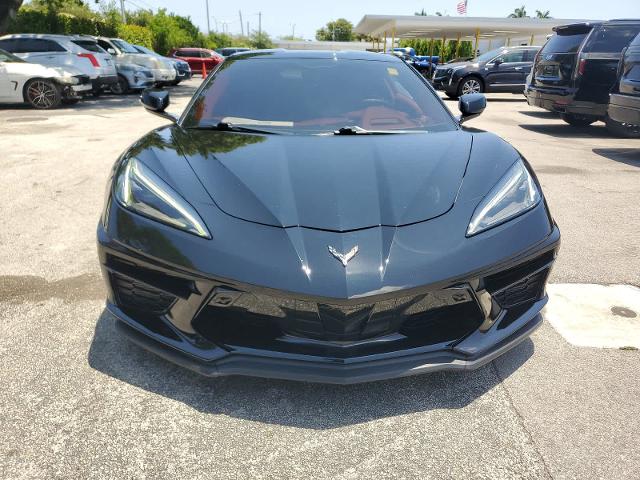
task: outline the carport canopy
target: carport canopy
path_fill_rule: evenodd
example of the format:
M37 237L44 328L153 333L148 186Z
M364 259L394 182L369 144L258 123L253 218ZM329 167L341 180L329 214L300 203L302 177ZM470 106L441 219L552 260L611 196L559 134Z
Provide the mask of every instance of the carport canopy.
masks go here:
M355 33L367 35L375 39L385 39L409 39L418 38L452 40L475 41L474 46L475 52L479 40L522 38L530 39L531 44L536 36L544 36L553 33L553 27L573 23L585 22L587 20L569 19L563 19L517 18L448 16L388 15L365 15L354 29Z

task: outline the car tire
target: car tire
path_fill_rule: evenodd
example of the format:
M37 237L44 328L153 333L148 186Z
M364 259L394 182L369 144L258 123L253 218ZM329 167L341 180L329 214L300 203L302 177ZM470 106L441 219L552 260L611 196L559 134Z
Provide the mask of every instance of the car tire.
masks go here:
M627 124L615 121L608 117L604 121L609 132L615 136L625 138L640 138L640 125L635 125Z
M30 79L25 86L24 95L25 100L34 108L39 109L53 109L59 107L62 100L61 89L59 85L52 81L47 79Z
M449 98L455 100L457 100L459 97L460 96L455 93L445 92L445 95Z
M469 76L460 81L457 91L457 97L461 96L465 94L474 93L484 93L484 85L482 80L476 76Z
M576 115L572 114L564 113L560 115L561 119L570 125L576 127L586 127L598 120L592 117Z
M112 85L111 86L111 92L117 95L122 95L126 94L130 92L130 88L127 79L121 76L118 76L118 82Z

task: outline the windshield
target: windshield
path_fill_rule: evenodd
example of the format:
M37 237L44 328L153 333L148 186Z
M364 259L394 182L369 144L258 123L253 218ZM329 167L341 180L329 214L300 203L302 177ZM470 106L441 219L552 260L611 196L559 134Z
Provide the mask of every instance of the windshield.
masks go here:
M491 60L498 55L505 49L502 48L498 48L484 53L473 59L472 62L487 62Z
M12 63L13 62L18 63L23 62L25 61L16 56L4 50L0 49L0 62Z
M395 61L373 61L346 59L303 58L271 58L257 54L252 57L231 58L212 76L186 113L183 124L186 128L214 126L220 123L257 127L284 133L312 134L325 133L344 127L356 126L368 130L398 131L402 130L429 131L453 130L457 126L437 97L406 64Z
M156 55L156 53L147 48L143 46L138 45L134 45L134 48L138 50L139 53L154 55Z
M113 44L115 44L121 51L125 53L138 54L139 52L130 44L122 40L116 39L112 39Z

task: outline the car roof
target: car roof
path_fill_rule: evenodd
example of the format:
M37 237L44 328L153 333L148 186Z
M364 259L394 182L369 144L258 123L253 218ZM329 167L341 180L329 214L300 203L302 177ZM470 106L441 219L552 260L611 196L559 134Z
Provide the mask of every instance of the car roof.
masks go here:
M542 48L540 46L530 45L522 45L518 46L506 46L502 48L505 50L509 50L528 49L538 49Z
M343 50L345 51L301 50L269 49L265 50L256 50L244 52L239 52L233 55L234 59L261 57L292 59L333 59L356 60L361 60L382 61L403 63L403 60L396 56L391 54L384 54L362 51L353 51Z
M589 30L595 27L603 24L605 22L578 22L580 23L575 23L556 26L552 29L555 33L559 30Z
M73 37L68 35L55 34L37 33L39 34L31 33L22 33L18 34L10 34L0 37L5 39L12 38L38 38L54 40L65 40L69 41L73 39Z

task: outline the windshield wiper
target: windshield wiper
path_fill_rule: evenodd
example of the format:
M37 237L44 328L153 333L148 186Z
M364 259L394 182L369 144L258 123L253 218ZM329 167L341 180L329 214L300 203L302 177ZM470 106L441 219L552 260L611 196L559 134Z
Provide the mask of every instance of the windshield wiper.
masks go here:
M409 133L413 132L398 130L367 130L361 127L357 126L346 126L332 132L335 135L385 135L392 134Z
M280 132L258 129L253 128L234 124L226 122L220 122L213 125L201 125L187 128L191 129L210 130L241 132L261 134L270 134L279 135Z

